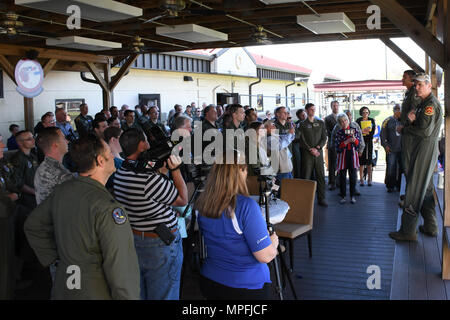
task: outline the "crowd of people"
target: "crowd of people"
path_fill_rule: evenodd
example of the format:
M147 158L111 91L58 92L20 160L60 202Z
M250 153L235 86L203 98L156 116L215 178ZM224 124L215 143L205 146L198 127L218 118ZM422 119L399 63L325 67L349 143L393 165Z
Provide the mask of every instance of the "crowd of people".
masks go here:
M268 298L270 279L267 263L276 257L277 235L269 232L258 205L249 196L246 183L247 175L264 175L274 177L277 184L283 187L283 179L296 178L317 180L317 204L326 207L325 159L328 158L328 186L331 191L338 187L341 205L346 202L348 174L350 202L354 204L359 193L357 186L357 171L360 176L359 186L372 186L372 170L375 156L373 141L378 128L367 107L359 109L360 117L354 122L350 110L339 113L339 101L332 101L330 114L322 120L316 114L316 106L310 102L296 112L297 122L293 121L289 109L281 106L259 118L256 109L238 104L222 106L204 103L200 108L193 102L184 108L178 104L171 110L165 123L160 122L160 109L156 106L137 105L134 110L125 105L102 110L91 117L87 103L82 103L73 129L64 108L45 113L32 132L12 124L9 129L12 135L7 142L8 150L18 150L6 160L3 155L4 143L0 135L1 207L15 217L16 233L16 256L24 263L33 258L49 269L53 283L51 296L55 299L179 299L181 273L183 262L183 234L179 219L179 210L188 204L187 182L195 182L191 163L184 160L186 156L206 165L204 156L207 152L214 158L207 172L204 190L192 206L199 212L198 224L205 240L207 255L201 270L200 288L208 299L234 298L255 299ZM379 138L387 154L386 186L388 192L400 191L402 172L406 178L406 193L402 200L404 210L401 229L389 235L396 240L415 240L418 214L422 213L425 223L418 230L434 237L437 233L432 191L432 171L437 160L442 111L438 102L431 92L429 77L407 70L402 79L408 90L402 105L395 105L392 116L383 122ZM172 149L159 165L149 159L148 152L175 136L182 138L182 147ZM71 286L67 285L68 269L74 266L81 270L80 278ZM201 128L201 141L194 140L197 128ZM224 161L230 152L232 162ZM17 275L20 280L20 266Z

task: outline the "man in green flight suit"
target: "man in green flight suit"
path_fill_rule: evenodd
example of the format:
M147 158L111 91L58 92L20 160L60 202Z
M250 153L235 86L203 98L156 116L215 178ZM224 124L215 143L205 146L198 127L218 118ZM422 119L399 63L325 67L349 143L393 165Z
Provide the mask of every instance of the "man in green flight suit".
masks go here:
M327 141L327 135L324 121L315 117L315 106L311 103L305 104L305 108L307 115L307 119L300 123L300 142L302 165L301 163L302 178L312 180L314 172L317 185L318 204L322 206L328 206L325 200L325 176L324 169L323 148Z
M14 235L14 218L15 202L19 199L18 191L15 187L12 175L12 167L8 165L4 158L4 150L5 146L2 135L0 133L0 300L10 299L14 298L15 271L17 271L14 261L15 238Z
M25 232L34 251L43 266L56 265L56 274L52 299L92 299L96 300L119 299L140 299L140 278L138 262L132 233L126 212L105 188L105 184L109 177L115 170L113 156L108 145L96 136L89 135L74 142L70 152L72 158L78 169L80 177L65 182L55 188L54 192L32 212L25 224Z
M35 149L35 140L31 132L26 130L16 133L16 140L19 146L19 150L11 156L9 162L14 168L14 179L16 186L22 193L19 203L26 207L30 211L36 207L35 191L34 186L34 179L35 173L39 165Z
M411 110L407 116L412 125L403 128L404 133L412 136L414 140L414 145L411 145L411 150L409 164L407 173L406 192L400 230L396 232L392 232L388 235L395 240L400 241L417 241L417 236L416 228L420 212L424 220L424 225L419 227L420 231L430 236L436 236L438 232L436 219L435 204L433 193L434 186L433 179L433 172L437 161L438 153L438 141L443 119L442 109L439 102L431 91L432 87L429 76L423 73L415 76L417 96L421 98L422 102L418 105L416 110Z
M416 94L416 91L414 83L414 78L417 74L412 70L406 70L403 75L402 84L407 87L407 91L401 107L400 124L397 128L397 131L402 134L401 137L401 142L402 164L404 172L406 179L408 178L407 175L411 155L411 151L415 143L414 140L414 135L411 135L409 130L407 128L412 124L409 122L408 115L411 110L416 110L417 106L420 104L421 100Z

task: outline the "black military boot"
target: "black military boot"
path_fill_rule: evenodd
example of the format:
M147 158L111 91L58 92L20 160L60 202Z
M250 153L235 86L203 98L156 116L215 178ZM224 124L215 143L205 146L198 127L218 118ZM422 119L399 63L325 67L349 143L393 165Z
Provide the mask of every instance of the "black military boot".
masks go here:
M404 233L397 231L395 232L391 232L389 233L389 237L397 241L417 241L417 232L413 235L404 234Z
M419 227L419 231L424 234L431 237L436 237L438 235L438 231L437 230L433 231L430 231L425 228L424 225L420 225Z

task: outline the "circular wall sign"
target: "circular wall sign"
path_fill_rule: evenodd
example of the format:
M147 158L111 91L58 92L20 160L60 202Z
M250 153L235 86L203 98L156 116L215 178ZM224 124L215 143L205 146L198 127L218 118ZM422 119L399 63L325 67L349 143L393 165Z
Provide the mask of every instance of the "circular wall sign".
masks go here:
M15 70L15 77L17 85L16 90L22 95L26 97L31 98L38 96L43 90L42 85L44 77L44 73L42 67L38 61L26 59L21 59L17 64Z

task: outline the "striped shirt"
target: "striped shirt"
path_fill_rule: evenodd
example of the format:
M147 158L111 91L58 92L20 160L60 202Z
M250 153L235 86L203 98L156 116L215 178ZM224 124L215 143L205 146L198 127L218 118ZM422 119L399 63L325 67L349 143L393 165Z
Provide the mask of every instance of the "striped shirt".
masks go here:
M115 199L124 206L128 214L132 228L138 231L153 231L160 223L165 223L168 228L174 228L177 224L177 219L176 214L170 205L178 198L178 192L173 183L167 177L157 173L136 173L122 166L121 168L116 171L113 184L114 194Z

